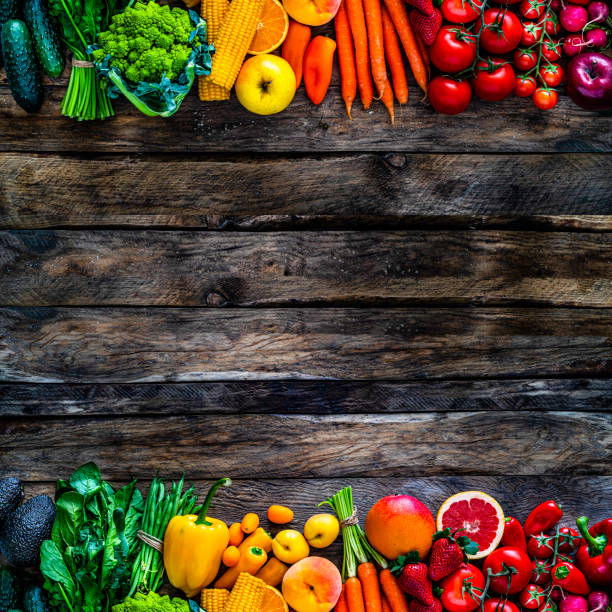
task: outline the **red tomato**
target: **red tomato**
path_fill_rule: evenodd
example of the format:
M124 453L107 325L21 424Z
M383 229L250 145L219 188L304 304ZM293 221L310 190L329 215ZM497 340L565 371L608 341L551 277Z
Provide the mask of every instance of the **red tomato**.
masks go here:
M498 598L490 598L484 601L484 612L520 612L518 607L512 602L507 600L504 602Z
M539 560L547 559L553 556L554 552L554 538L541 533L540 535L530 536L528 542L528 552L531 557L535 559L541 559Z
M493 53L503 54L511 51L516 48L521 40L522 34L522 27L519 18L513 13L505 8L487 9L484 13L484 27L479 19L476 28L476 32L480 32L482 27L480 43L482 48L486 51Z
M511 65L505 60L496 57L492 57L487 60L479 60L476 65L476 75L472 80L473 89L477 96L486 101L500 101L507 97L513 92L515 84L515 74Z
M491 578L490 586L493 591L500 594L510 594L517 593L527 586L530 580L532 571L532 562L528 555L523 550L513 547L502 547L493 551L486 559L483 565L483 572L487 575L490 568L493 574L501 573L505 566L509 568L514 568L517 572L509 576L500 576Z
M546 6L546 2L542 2L539 0L522 0L519 8L519 12L524 18L532 20L538 19L542 17L544 13Z
M541 560L535 560L532 564L532 573L530 581L535 584L540 585L547 585L551 581L551 577L552 565L550 562ZM535 85L533 90L535 92Z
M460 24L474 22L480 15L480 7L482 6L483 0L473 0L469 2L465 0L443 0L441 10L443 15L446 20L452 23Z
M531 96L534 92L536 88L536 84L535 80L532 76L528 76L523 74L524 75L518 75L515 80L515 87L514 92L516 96L523 97L527 97Z
M522 27L521 42L520 40L521 45L526 47L530 47L540 40L542 32L542 27L534 22L523 22Z
M545 27L546 32L551 36L557 35L561 32L561 27L559 19L556 13L551 10L546 14Z
M445 610L449 612L470 612L476 609L480 604L479 595L485 587L485 580L481 571L475 566L471 564L462 564L460 568L442 580L439 586L443 590L440 599ZM473 589L474 593L470 593Z
M439 113L450 115L456 115L466 110L470 103L472 96L472 91L469 82L465 80L461 81L452 79L446 76L437 76L429 83L428 95L431 106Z
M523 71L527 71L534 67L537 63L537 56L536 52L528 49L517 49L514 54L513 59L514 66L519 70Z
M561 44L555 40L551 41L546 39L542 46L542 54L548 61L553 62L557 61L561 56Z
M539 74L542 80L547 86L551 87L555 87L561 84L563 75L563 70L559 64L555 63L552 63L545 66L541 66L539 70Z
M430 48L429 56L432 62L438 69L444 72L451 73L459 72L471 66L476 57L476 36L463 27L446 25L441 28L433 44Z
M567 527L563 527L559 529L559 537L558 551L563 554L576 552L580 544L580 536L575 529Z
M558 608L554 602L552 601L545 602L538 608L538 612L558 612Z
M537 609L543 603L546 596L545 590L541 586L534 584L529 584L520 592L519 599L522 607L531 610Z
M548 89L541 87L536 89L533 95L533 99L534 103L539 109L544 110L549 110L553 108L557 105L558 99L558 95L556 91Z

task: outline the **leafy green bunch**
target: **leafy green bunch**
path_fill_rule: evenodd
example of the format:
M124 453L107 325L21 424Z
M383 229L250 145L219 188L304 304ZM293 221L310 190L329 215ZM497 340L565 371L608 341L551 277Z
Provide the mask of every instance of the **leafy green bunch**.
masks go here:
M187 11L177 8L170 10L169 6L159 6L154 0L147 3L139 2L122 13L114 16L108 30L99 34L98 41L102 47L93 52L93 60L100 64L110 55L110 66L120 71L125 78L135 83L141 82L158 83L164 76L172 82L184 71L194 47L202 44L197 41L192 43L190 39L193 26Z
M129 591L131 569L135 557L138 543L137 533L140 528L144 504L141 493L135 488L135 480L117 491L107 482L102 480L99 468L92 462L77 468L68 481L58 480L56 494L56 516L50 540L46 540L41 547L41 571L45 579L44 586L55 609L62 612L109 612L114 604L121 602Z

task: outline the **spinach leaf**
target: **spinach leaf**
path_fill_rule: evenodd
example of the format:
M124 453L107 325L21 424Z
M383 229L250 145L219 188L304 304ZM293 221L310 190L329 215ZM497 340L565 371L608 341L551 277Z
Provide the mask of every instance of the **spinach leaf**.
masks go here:
M70 600L74 600L77 592L77 587L65 563L61 552L57 545L51 540L45 540L41 546L41 563L40 568L44 577L49 580L62 585L66 594Z
M102 482L100 470L95 463L87 463L76 470L70 477L70 483L72 487L82 495L85 499L89 499L94 495L99 492L102 485Z
M56 519L53 529L59 524L59 534L64 543L69 546L76 546L77 539L85 521L84 497L79 493L75 491L69 491L60 497L56 504ZM57 542L57 535L53 540Z

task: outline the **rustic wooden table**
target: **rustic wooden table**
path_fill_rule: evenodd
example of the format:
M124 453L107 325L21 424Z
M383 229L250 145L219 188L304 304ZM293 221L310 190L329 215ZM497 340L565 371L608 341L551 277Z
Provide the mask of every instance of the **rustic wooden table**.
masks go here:
M413 492L435 509L448 494L468 488L485 489L522 519L534 503L553 496L564 504L568 520L585 511L600 519L612 508L612 135L610 118L582 111L563 98L555 111L543 113L516 98L496 105L474 103L466 114L453 119L433 114L412 89L412 100L391 128L382 107L347 122L336 90L316 109L299 93L289 112L266 119L248 115L235 103L203 105L191 96L171 121L147 119L119 101L117 118L102 124L79 124L61 118L57 109L66 84L64 79L46 85L47 102L38 116L26 116L12 103L4 80L0 86L0 475L19 474L30 491L51 491L53 481L92 459L117 483L135 475L145 483L158 470L167 478L183 471L200 486L224 474L236 479L236 487L220 495L214 513L230 521L240 518L245 508L263 512L271 500L295 506L298 527L325 497L351 482L362 514L382 494Z

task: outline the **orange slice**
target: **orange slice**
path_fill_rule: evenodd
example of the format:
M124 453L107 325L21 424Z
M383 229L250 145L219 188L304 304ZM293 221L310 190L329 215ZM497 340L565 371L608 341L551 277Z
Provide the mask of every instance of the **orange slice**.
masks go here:
M265 0L264 7L257 28L255 35L250 45L248 53L255 55L269 53L278 48L284 41L287 35L289 26L289 17L279 0Z
M260 610L262 612L288 612L289 608L282 595L275 587L267 586L264 594L264 598Z

